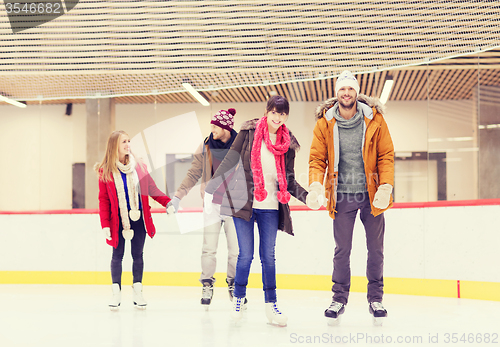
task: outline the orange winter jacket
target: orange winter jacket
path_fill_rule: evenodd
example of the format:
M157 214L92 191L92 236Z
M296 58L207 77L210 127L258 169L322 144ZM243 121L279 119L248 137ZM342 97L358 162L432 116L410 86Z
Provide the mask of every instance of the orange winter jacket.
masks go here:
M378 100L361 94L358 97L358 111L362 110L364 117L364 139L362 151L366 178L366 186L369 196L373 215L376 216L393 206L392 196L389 206L384 210L373 207L374 196L379 186L383 184L389 184L394 186L394 148L388 127L382 114L383 107ZM337 103L337 98L331 98L316 108L316 123L313 133L313 140L311 146L309 160L309 184L316 181L325 185L325 196L328 200L327 209L331 218L335 218L336 194L339 154L339 145L338 126L334 117L327 112Z

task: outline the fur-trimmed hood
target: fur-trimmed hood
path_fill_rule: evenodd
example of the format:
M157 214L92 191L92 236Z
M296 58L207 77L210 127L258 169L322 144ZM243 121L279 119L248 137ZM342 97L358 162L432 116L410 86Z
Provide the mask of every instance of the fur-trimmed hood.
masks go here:
M378 98L369 97L363 94L359 94L356 100L372 108L375 107L378 113L384 115L385 111L385 108ZM334 106L337 101L337 97L334 97L327 100L316 108L315 115L315 121L323 117L325 112L329 109Z
M243 123L240 129L240 131L249 130L255 130L257 122L261 119L258 118L254 118L256 119L249 120ZM300 150L300 145L298 141L289 129L290 139L290 148L296 151Z

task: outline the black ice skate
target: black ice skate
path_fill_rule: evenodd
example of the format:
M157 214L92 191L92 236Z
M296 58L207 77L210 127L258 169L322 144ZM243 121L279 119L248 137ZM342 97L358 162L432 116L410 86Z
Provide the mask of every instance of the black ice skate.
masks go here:
M381 326L383 323L384 318L387 317L387 312L383 306L381 302L372 302L370 303L369 304L369 311L373 316L373 324L376 326Z
M234 279L226 279L226 283L228 284L228 290L229 298L231 302L233 301L234 283Z
M325 310L324 314L328 319L328 324L331 325L338 325L340 322L340 316L344 313L345 309L345 305L341 303L334 301L333 300L330 306L327 310Z
M204 305L206 310L208 310L210 304L213 296L213 281L208 280L204 280L203 282L202 280L203 288L202 295L201 304Z

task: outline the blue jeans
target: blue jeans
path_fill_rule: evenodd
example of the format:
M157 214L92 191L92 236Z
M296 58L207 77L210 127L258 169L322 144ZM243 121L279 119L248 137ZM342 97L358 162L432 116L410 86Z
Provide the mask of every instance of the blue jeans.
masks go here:
M254 223L257 222L260 243L259 246L259 253L262 265L262 276L263 288L265 296L265 302L276 302L276 281L275 258L275 248L279 219L279 210L268 210L254 209L250 221L234 217L234 221L239 245L239 253L236 268L234 296L240 298L245 297L249 274L254 252Z

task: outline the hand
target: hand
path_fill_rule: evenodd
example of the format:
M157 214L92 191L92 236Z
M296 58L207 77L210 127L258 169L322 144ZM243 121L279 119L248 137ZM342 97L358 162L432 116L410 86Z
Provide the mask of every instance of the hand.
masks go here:
M204 210L207 214L211 214L213 210L213 205L212 207L213 201L213 194L208 194L210 193L205 192L204 197Z
M111 236L110 228L108 227L106 227L102 229L104 235L107 240L111 240L112 239Z
M176 196L174 196L171 201L172 204L175 209L175 213L177 213L179 209L180 200L182 200Z
M323 185L319 182L313 182L308 188L308 192L309 192L306 198L306 205L310 208L315 210L319 209L322 205L326 205L327 200L326 199L324 193L324 189Z
M166 207L166 211L167 215L174 214L176 213L175 207L174 206L171 200L167 205Z
M373 206L376 208L380 209L384 209L388 207L390 202L390 198L392 193L393 188L392 185L388 184L384 184L380 186L379 186L377 191L375 194L373 202Z

